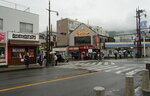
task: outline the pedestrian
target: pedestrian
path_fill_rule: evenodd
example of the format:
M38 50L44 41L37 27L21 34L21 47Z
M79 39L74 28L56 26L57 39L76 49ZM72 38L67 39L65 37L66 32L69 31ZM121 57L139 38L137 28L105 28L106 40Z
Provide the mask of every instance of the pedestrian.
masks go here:
M122 52L123 51L119 50L119 57L121 60L122 56Z
M45 54L43 58L43 65L46 66L47 59L46 54Z
M100 53L98 51L97 58L99 61L100 59Z
M101 59L104 60L104 52L101 52Z
M117 50L114 50L115 59L117 59L117 54L118 54Z
M57 66L57 61L58 59L56 54L54 54L55 66Z
M42 56L41 54L38 58L38 62L41 67L42 65L42 60L43 62L42 57Z
M24 60L26 68L30 68L29 67L30 60L29 53L26 53L24 57Z
M126 57L126 50L123 51L124 57L125 59Z

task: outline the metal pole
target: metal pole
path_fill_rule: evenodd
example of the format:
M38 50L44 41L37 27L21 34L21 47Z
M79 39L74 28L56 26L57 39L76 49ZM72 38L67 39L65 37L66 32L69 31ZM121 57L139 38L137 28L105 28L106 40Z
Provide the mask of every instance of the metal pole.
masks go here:
M140 8L136 9L136 16L137 30L137 34L138 38L137 45L137 52L138 58L141 58L142 52L141 39L141 33L140 35L141 28L140 24L141 16L140 17L141 10L138 9Z
M139 37L139 51L138 49L139 53L139 57L140 59L142 55L142 51L141 40L141 34L140 33L141 29L140 22L141 20L140 15L140 11L138 10L139 23L139 33L138 31L139 35L138 33Z
M46 45L46 51L47 49L46 56L46 66L49 66L49 36L48 32L49 34L48 30L48 26L47 28L47 32Z
M6 46L5 50L6 58L5 56L6 62L7 67L8 65L8 32L6 32Z
M49 1L49 43L48 41L49 45L49 62L51 66L51 54L50 56L51 48L51 16L50 11L51 13L50 4L50 0Z
M136 8L136 29L137 27L136 31L137 29L137 34L136 38L137 38L138 38L138 39L136 39L137 44L137 54L138 56L138 51L139 47L138 44L139 40L138 30L139 29L138 26L138 10Z
M146 52L145 41L145 36L143 36L143 40L144 46L144 58L146 56Z

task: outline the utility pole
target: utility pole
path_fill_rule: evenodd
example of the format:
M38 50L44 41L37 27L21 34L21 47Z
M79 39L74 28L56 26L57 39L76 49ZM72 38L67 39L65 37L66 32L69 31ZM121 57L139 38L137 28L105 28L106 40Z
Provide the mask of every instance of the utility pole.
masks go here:
M47 45L46 43L47 47L47 55L46 53L47 57L46 55L47 59L46 66L52 65L51 64L51 58L50 54L51 50L51 30L50 32L51 28L50 27L51 23L50 25L51 21L50 16L51 18L50 13L50 0L49 1L49 7L48 12L49 10L49 14L48 21L49 19L48 23L47 32L47 37L46 41Z
M47 66L52 65L50 66L54 65L52 63L52 60L53 62L52 57L50 53L52 52L52 45L53 47L51 40L52 35L51 28L51 12L55 12L57 15L58 17L58 12L56 11L51 10L50 4L50 0L49 1L49 9L47 9L49 12L49 16L48 20L49 20L48 26L49 26L47 29L47 43L46 41L47 45L47 62L46 64Z
M49 31L47 26L47 32L46 37L47 35L46 42L46 51L47 49L46 56L47 61L46 64L47 68L49 65L49 60L50 62L49 57Z
M141 13L145 12L143 11L145 10L140 10L139 8L137 9L136 10L136 19L137 33L137 39L138 37L137 44L137 57L140 58L141 58L142 54L142 50L141 37L141 24L140 26L141 20Z

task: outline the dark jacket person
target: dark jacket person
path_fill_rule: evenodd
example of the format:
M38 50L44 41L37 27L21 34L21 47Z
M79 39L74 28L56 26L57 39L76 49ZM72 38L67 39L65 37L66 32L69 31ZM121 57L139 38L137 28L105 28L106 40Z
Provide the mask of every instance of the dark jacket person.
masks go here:
M24 60L25 62L26 68L29 68L30 58L28 53L24 56Z

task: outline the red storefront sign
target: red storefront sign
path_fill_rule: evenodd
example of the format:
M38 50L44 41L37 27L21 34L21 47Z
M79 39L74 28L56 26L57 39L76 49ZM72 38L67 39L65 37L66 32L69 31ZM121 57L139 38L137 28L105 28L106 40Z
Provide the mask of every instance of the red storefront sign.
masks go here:
M95 38L96 40L96 44L99 43L99 38L97 34Z
M6 33L2 32L0 32L0 43L6 43Z
M94 49L93 46L80 46L79 49Z
M71 47L67 49L71 50L79 50L79 48L77 47Z

